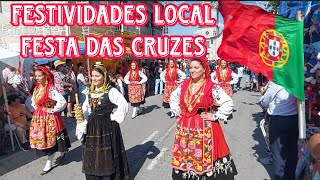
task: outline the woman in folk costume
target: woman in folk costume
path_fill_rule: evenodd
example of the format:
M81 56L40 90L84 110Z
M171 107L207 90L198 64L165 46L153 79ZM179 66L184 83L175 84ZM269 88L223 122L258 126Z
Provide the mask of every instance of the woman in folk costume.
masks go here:
M127 85L128 83L128 91L129 101L133 107L132 119L133 118L134 118L139 114L141 114L142 110L140 106L140 105L145 103L145 99L144 92L142 85L142 84L146 83L148 79L146 75L141 71L140 71L138 67L138 63L136 61L132 61L131 64L130 70L129 71L124 78L124 81Z
M238 75L234 72L233 72L231 68L229 68L226 61L221 59L221 60L218 61L218 68L212 73L211 74L211 80L215 83L220 85L220 87L222 87L231 98L233 95L232 85L237 83L238 81Z
M32 105L35 110L32 119L30 127L30 147L36 149L37 156L49 156L45 166L42 170L41 175L48 173L52 168L53 164L52 162L56 151L61 151L61 156L57 159L57 163L60 163L64 158L66 153L71 146L68 135L62 118L59 113L64 110L67 104L67 103L63 96L59 94L53 83L53 76L48 68L40 66L37 66L35 70L35 76L37 83L33 94L32 101Z
M169 104L170 100L171 93L176 89L178 85L186 79L186 74L177 67L177 65L173 59L171 59L168 64L166 70L161 73L160 76L161 80L165 83L165 87L163 97L163 107L166 108L170 108ZM175 115L172 111L170 115L172 117L174 117Z
M119 91L111 86L111 81L106 69L100 63L96 63L92 71L92 83L86 99L81 109L81 105L77 103L80 107L80 108L75 108L77 123L76 134L77 138L83 142L82 153L83 164L82 171L85 175L87 180L125 180L129 179L129 169L125 149L119 124L124 121L128 108L128 103Z
M219 119L227 118L232 112L234 106L233 101L219 85L211 81L210 76L210 69L206 60L192 59L190 65L190 74L191 78L186 79L172 94L170 100L170 108L178 117L176 125L175 138L172 153L172 165L173 169L172 176L174 180L191 179L203 180L218 179L225 180L234 179L234 176L237 172L221 127L219 123Z

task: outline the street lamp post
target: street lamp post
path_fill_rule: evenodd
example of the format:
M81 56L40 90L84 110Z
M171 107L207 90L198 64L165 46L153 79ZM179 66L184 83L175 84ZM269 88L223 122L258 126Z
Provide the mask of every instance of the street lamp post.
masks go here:
M90 33L90 27L87 26L83 26L82 28L81 26L82 32L84 43L86 46L85 37L88 36ZM86 58L86 61L88 73L89 82L91 82L91 78L90 73L91 71L89 58Z

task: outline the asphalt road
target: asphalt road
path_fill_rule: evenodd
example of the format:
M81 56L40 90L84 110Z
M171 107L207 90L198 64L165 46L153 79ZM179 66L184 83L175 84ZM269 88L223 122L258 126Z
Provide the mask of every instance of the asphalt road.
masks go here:
M175 126L175 118L171 119L168 115L168 110L161 107L162 102L161 95L148 97L143 110L143 114L134 119L130 119L131 111L129 112L125 121L121 124L121 128L127 152L132 178L138 180L166 180L171 179L171 149L173 142L173 134ZM246 180L250 179L259 180L270 179L270 171L271 167L264 167L259 161L259 157L267 157L265 145L259 126L259 123L262 118L261 110L256 104L260 96L259 93L240 90L234 95L235 107L234 118L226 124L221 123L229 146L238 171L237 180ZM72 142L72 147L67 155L66 160L64 164L54 168L51 172L43 176L39 175L46 162L46 158L37 158L33 150L25 152L19 151L7 157L0 160L0 179L9 180L23 179L28 180L42 179L47 180L57 180L61 179L84 180L84 175L81 171L81 149L80 142L76 140L74 136L75 122L71 119L66 119L67 125Z

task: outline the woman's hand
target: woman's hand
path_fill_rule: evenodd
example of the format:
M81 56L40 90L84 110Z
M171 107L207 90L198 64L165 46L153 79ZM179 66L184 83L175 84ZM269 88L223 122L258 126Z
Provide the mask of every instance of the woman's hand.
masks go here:
M200 115L203 120L207 120L214 121L213 117L213 113L202 112Z
M182 116L181 115L181 111L179 111L179 112L175 114L176 119L177 118L181 118Z

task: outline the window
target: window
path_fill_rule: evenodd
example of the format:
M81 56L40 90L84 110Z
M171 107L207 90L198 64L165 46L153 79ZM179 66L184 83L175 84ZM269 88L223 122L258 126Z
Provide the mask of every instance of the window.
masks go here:
M0 13L2 13L2 2L0 0Z
M208 39L206 42L206 46L209 47L210 45L210 41Z
M214 42L213 38L212 40L211 38L211 44L215 43Z

